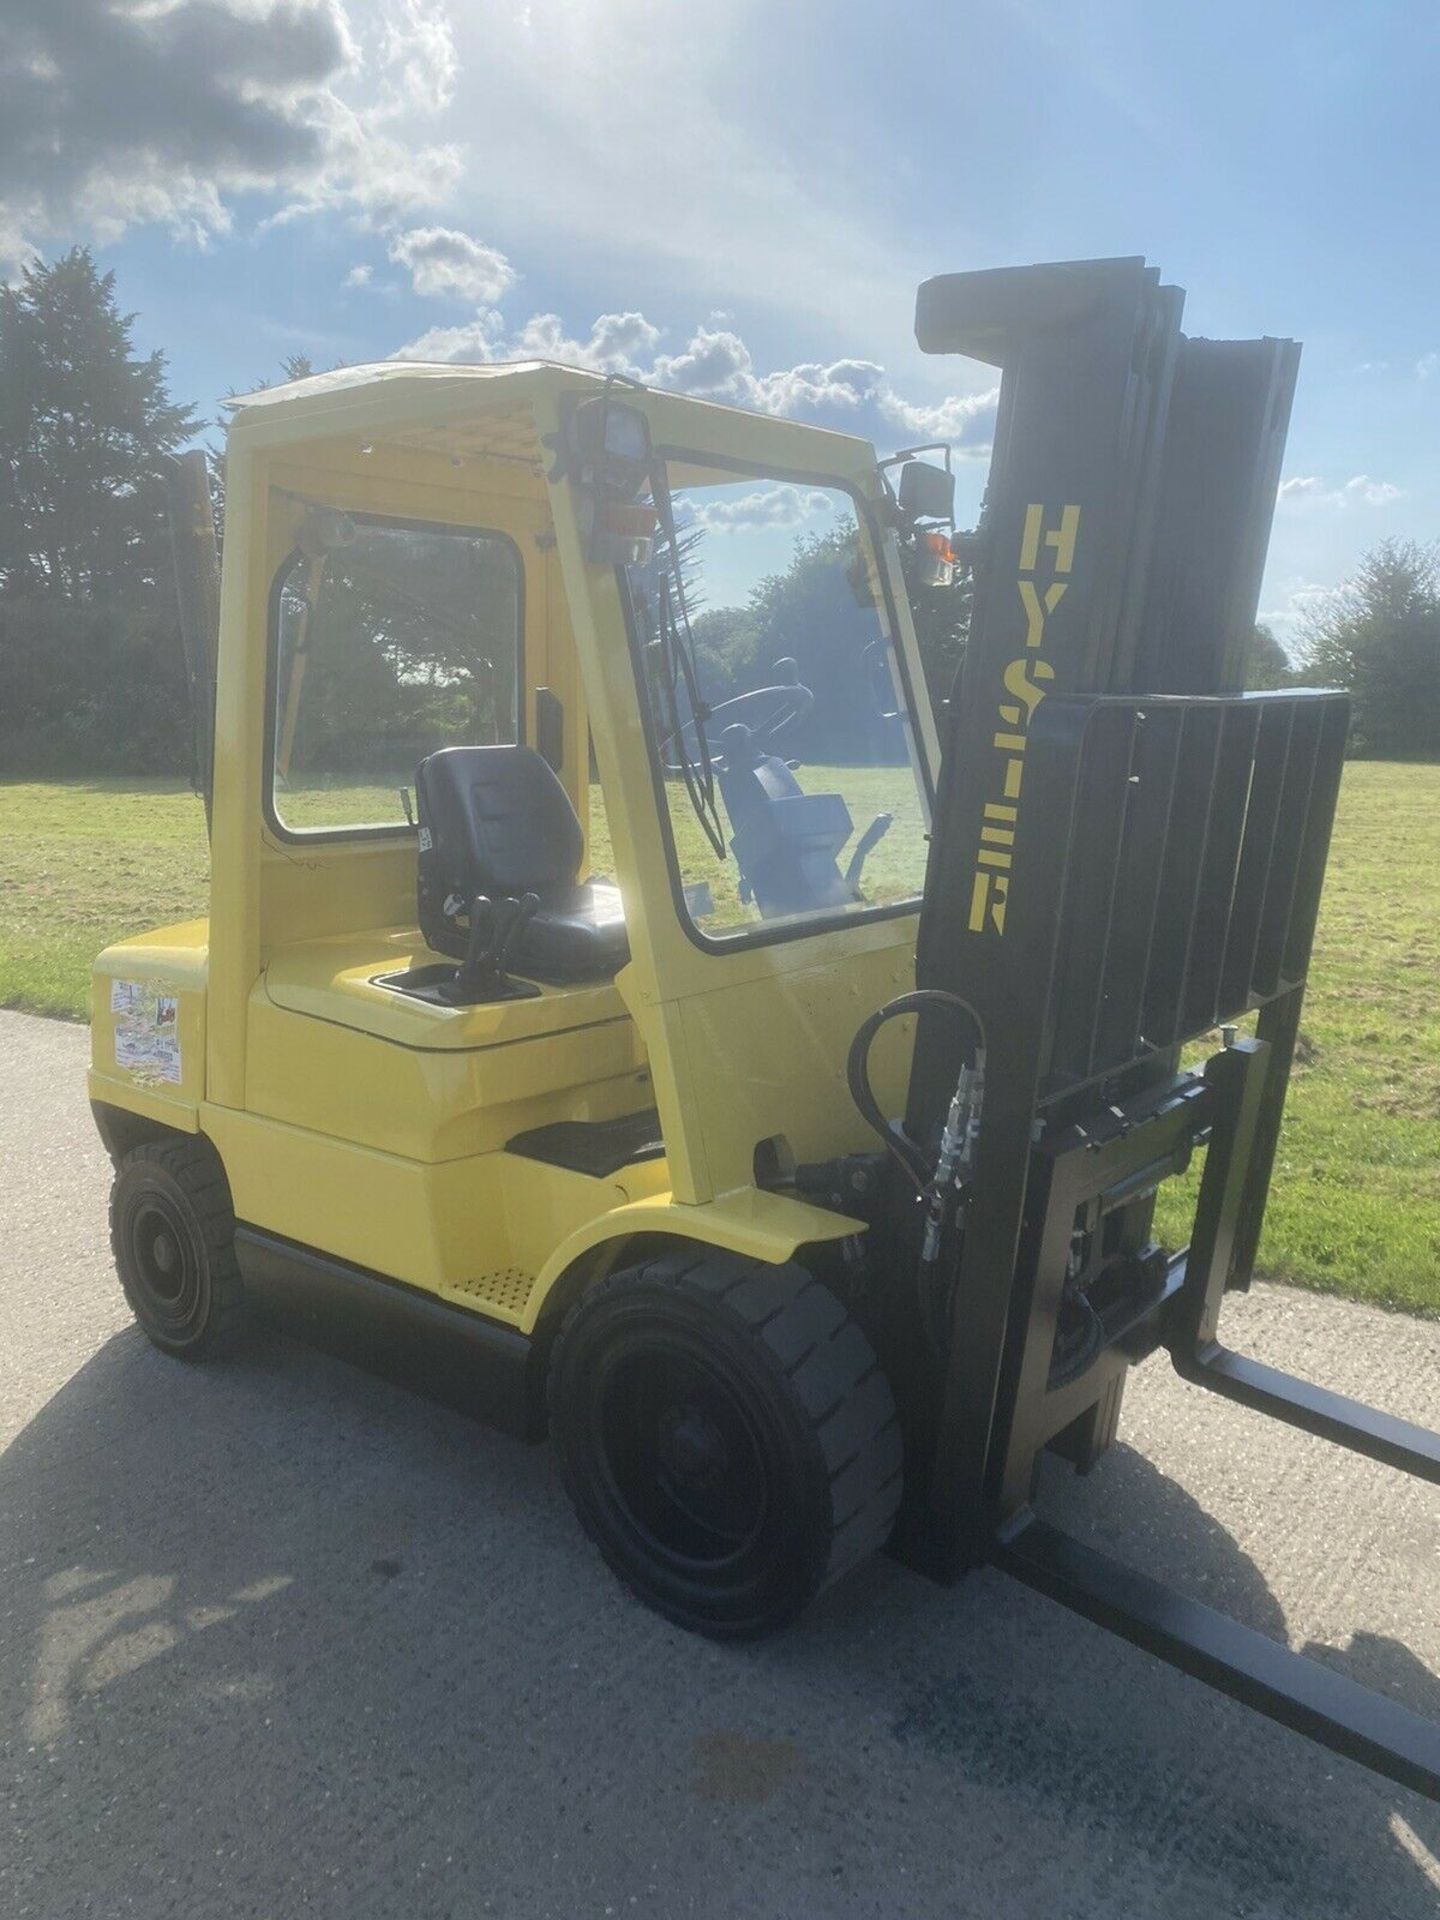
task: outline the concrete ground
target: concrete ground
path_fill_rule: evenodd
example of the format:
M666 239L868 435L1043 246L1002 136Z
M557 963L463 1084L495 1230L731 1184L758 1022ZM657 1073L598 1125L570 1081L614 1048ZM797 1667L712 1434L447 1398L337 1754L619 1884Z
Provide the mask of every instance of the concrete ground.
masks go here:
M1440 1903L1440 1810L1286 1733L990 1572L946 1592L885 1561L862 1571L789 1635L754 1648L724 1649L684 1636L628 1600L571 1522L546 1449L523 1447L271 1335L226 1368L192 1370L155 1354L132 1326L111 1271L104 1219L107 1170L83 1101L84 1031L0 1013L0 1209L0 1916L439 1918L443 1916L785 1916L785 1920L1261 1916L1268 1920L1432 1920ZM1055 1473L1043 1507L1067 1528L1440 1717L1440 1494L1183 1387L1157 1360L1136 1374L1121 1443L1085 1483ZM1274 1289L1257 1289L1229 1322L1238 1345L1423 1420L1440 1408L1440 1328Z

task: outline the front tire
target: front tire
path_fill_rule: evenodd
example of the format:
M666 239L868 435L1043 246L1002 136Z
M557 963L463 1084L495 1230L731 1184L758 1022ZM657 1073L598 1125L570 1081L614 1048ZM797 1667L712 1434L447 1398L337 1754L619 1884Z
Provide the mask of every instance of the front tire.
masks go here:
M169 1354L187 1358L210 1358L233 1347L246 1318L235 1248L235 1223L226 1174L209 1142L189 1137L142 1143L125 1154L117 1167L110 1204L111 1243L121 1283L136 1320L154 1345Z
M577 1514L610 1566L644 1602L687 1629L718 1638L754 1637L783 1625L889 1537L901 1495L901 1439L891 1390L866 1337L831 1291L797 1266L767 1266L713 1253L680 1253L608 1277L580 1299L556 1341L549 1378L550 1423L562 1474Z

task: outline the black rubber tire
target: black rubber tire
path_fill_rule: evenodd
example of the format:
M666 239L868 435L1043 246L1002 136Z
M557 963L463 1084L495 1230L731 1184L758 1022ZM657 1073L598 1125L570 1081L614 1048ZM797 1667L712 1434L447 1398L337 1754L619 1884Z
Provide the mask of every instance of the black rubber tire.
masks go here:
M233 1348L247 1320L235 1248L235 1223L228 1183L218 1155L206 1140L186 1137L142 1143L124 1154L118 1164L111 1192L110 1217L112 1250L124 1293L142 1330L163 1352L188 1359L213 1358Z
M786 1624L833 1582L887 1542L902 1491L902 1443L891 1389L867 1338L832 1292L796 1265L769 1266L705 1251L668 1255L602 1280L571 1309L556 1340L549 1373L549 1421L563 1479L580 1521L614 1571L647 1604L684 1628L720 1639L756 1637Z

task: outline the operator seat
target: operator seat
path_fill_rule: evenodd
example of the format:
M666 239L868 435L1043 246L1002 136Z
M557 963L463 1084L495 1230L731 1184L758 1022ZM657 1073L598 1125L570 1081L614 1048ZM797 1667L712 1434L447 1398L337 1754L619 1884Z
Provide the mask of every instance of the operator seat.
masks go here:
M843 796L837 793L806 794L784 760L758 746L749 728L738 722L724 729L719 739L718 782L734 832L731 844L739 869L741 900L753 898L763 918L853 905L858 900L858 869L842 875L837 857L853 832L853 822Z
M540 907L518 932L507 956L515 974L552 985L610 980L630 956L618 888L578 879L585 838L567 793L546 761L532 747L506 745L445 748L423 759L416 772L419 831L417 890L420 928L431 949L463 960L467 951L469 906L473 899L538 895Z

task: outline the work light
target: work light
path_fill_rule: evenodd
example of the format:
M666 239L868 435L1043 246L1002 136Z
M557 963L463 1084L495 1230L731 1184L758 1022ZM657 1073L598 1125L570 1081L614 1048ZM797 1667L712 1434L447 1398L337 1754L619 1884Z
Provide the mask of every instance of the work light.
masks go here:
M607 394L574 407L565 428L565 444L571 478L580 495L582 529L585 533L587 557L597 565L645 564L651 556L657 515L640 497L648 483L652 455L649 422L643 411Z

